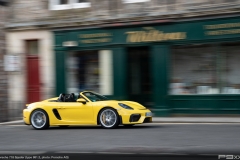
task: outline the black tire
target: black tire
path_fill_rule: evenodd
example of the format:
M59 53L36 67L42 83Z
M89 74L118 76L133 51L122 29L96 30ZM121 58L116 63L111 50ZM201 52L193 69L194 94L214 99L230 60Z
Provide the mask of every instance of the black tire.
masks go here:
M111 108L106 108L104 109L99 113L98 120L101 126L104 128L110 129L115 128L118 126L120 121L118 113L113 109Z
M31 114L30 119L31 124L34 129L40 130L47 129L49 126L49 119L47 114L44 110L40 109L36 109L38 110L34 110Z

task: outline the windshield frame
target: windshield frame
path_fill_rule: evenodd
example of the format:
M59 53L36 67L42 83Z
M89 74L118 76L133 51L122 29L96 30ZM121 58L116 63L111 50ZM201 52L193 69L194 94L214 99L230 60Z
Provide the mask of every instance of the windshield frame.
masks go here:
M103 101L110 100L110 99L105 96L102 95L94 92L89 91L85 91L85 92L80 93L90 101L93 102ZM86 93L89 93L96 97L96 99L93 99L93 97L87 96Z

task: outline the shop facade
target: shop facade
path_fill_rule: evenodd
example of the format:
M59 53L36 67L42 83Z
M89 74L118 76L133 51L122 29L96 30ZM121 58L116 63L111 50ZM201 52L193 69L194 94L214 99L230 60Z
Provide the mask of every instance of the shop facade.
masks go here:
M156 115L167 116L175 114L240 114L240 21L240 17L233 17L231 18L224 18L203 20L161 23L148 25L97 28L87 29L58 30L54 32L55 43L54 48L55 55L56 87L56 96L63 92L78 92L82 90L92 90L108 96L112 98L137 101L151 108Z

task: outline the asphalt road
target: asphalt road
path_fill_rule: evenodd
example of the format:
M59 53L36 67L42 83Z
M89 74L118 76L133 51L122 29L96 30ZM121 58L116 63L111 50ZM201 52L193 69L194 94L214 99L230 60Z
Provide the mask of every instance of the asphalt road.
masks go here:
M0 154L13 152L18 153L48 153L46 152L56 153L122 153L159 154L240 154L240 124L163 124L157 123L155 124L149 124L137 125L129 128L121 126L116 129L103 129L99 126L93 127L75 127L63 128L53 127L46 130L34 130L31 126L19 125L0 126Z

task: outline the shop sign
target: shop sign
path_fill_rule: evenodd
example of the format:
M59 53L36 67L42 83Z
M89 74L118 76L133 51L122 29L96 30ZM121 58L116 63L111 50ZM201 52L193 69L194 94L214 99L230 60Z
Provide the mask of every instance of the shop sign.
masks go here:
M112 40L112 33L108 33L107 32L103 33L95 33L85 34L81 34L79 35L80 41L81 43L86 44L98 43L102 43L111 42Z
M4 55L4 70L7 71L20 71L20 56L18 55Z
M190 21L182 23L167 24L163 25L158 25L143 27L130 28L130 27L102 29L95 29L77 30L65 33L68 41L63 42L64 38L56 34L57 43L69 47L73 46L84 47L92 47L97 46L114 44L114 45L143 43L162 42L173 42L198 40L230 38L240 37L240 18L226 19L215 20L197 21Z
M204 29L206 29L205 35L211 36L220 35L238 34L240 33L240 29L236 28L239 27L240 27L240 23L238 22L234 23L226 23L218 24L208 25L204 25Z
M187 33L185 32L174 32L166 33L162 31L156 29L152 27L146 27L142 28L145 30L141 31L131 31L124 33L127 34L127 38L126 41L131 43L142 42L157 42L161 41L178 40L182 40L187 38Z

